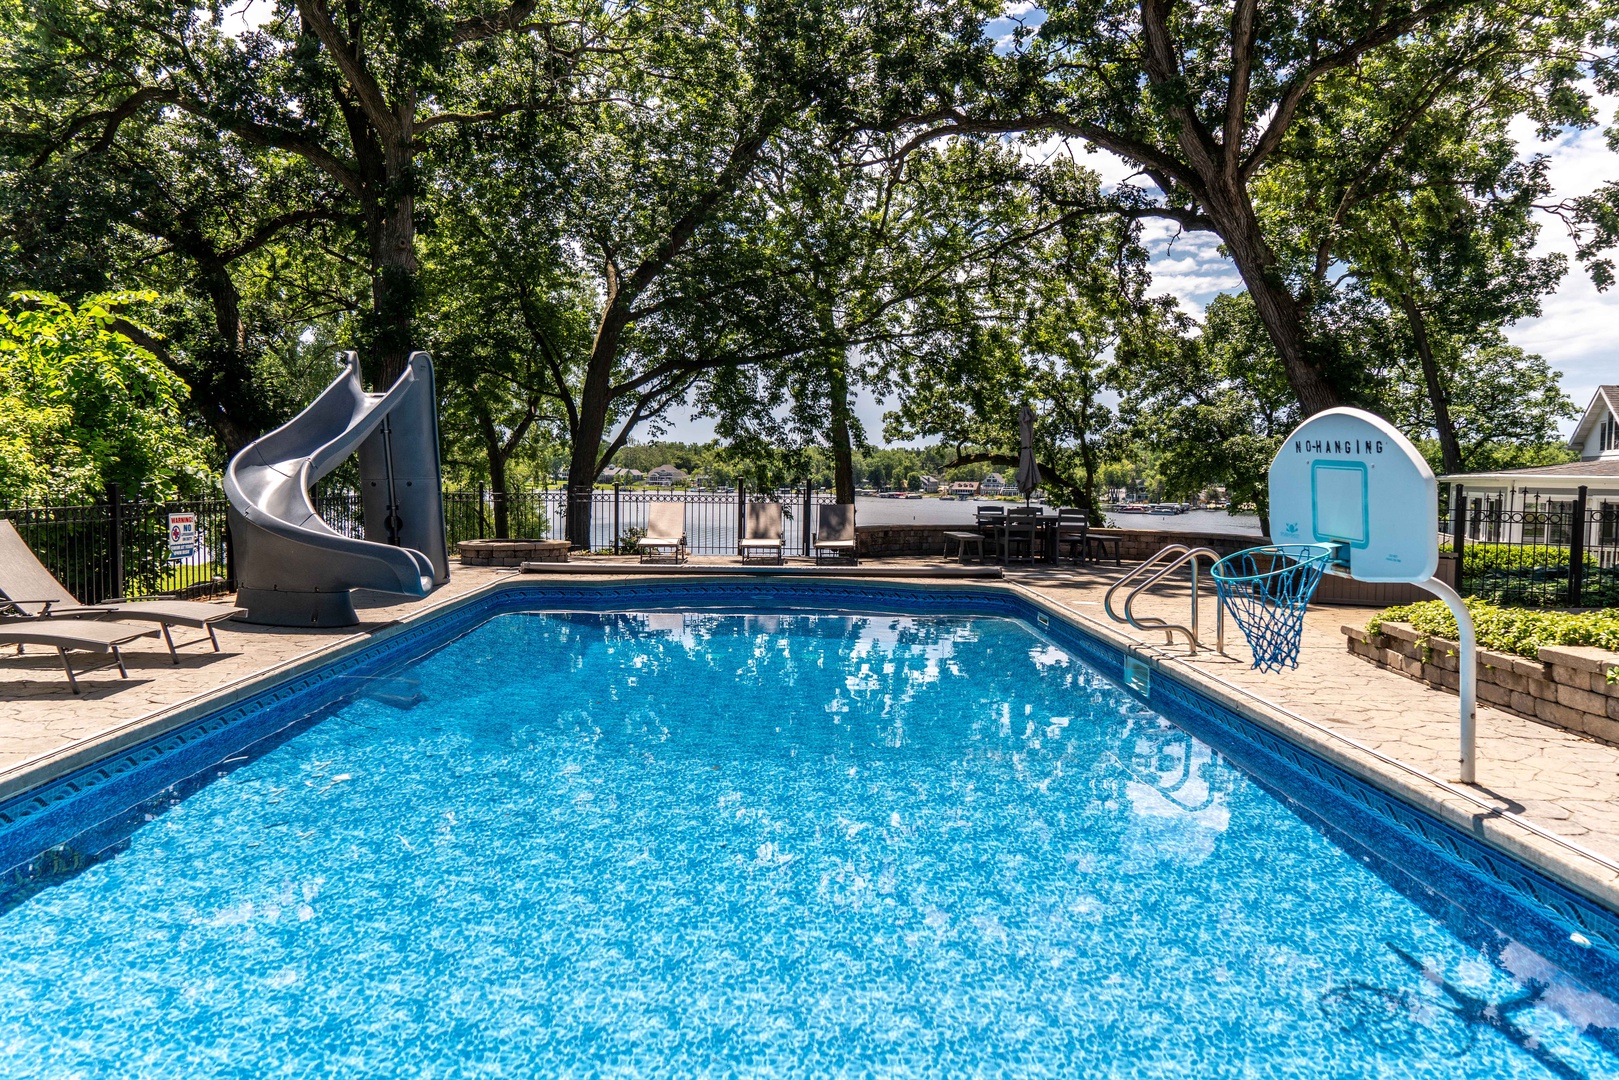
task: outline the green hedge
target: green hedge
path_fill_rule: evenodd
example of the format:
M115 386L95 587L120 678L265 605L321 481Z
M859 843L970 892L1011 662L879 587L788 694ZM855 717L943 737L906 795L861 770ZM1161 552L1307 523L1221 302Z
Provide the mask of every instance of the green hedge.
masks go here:
M1511 545L1483 542L1473 542L1464 546L1463 561L1463 573L1467 576L1513 571L1556 570L1566 574L1569 564L1569 548L1547 545ZM1586 554L1583 561L1587 569L1597 569L1598 563L1592 555Z
M1473 619L1479 646L1536 660L1540 646L1586 645L1619 651L1619 611L1611 610L1575 613L1504 607L1482 600L1469 598L1465 602ZM1459 631L1454 618L1444 603L1437 600L1387 608L1367 623L1368 633L1378 633L1384 622L1407 622L1420 632L1455 640Z

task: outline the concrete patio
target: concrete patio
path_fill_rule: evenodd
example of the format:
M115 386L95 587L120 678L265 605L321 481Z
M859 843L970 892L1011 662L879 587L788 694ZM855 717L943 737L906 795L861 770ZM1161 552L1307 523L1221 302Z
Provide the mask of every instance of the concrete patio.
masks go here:
M1272 676L1251 670L1247 646L1236 627L1227 627L1227 656L1206 652L1187 657L1184 644L1165 646L1162 634L1125 634L1102 613L1103 593L1125 571L1110 564L1008 569L1003 584L1093 624L1102 636L1129 645L1229 700L1242 699L1246 711L1323 755L1350 764L1385 787L1544 865L1562 867L1564 880L1619 907L1619 747L1489 708L1479 710L1479 784L1466 790L1444 783L1456 774L1458 699L1350 656L1339 627L1364 622L1373 610L1320 606L1308 612L1299 669ZM0 797L25 790L46 775L100 756L115 737L121 744L162 728L177 712L190 712L203 700L230 695L276 671L319 662L319 657L409 620L413 621L515 572L455 566L451 582L422 603L398 603L379 595L362 603L363 625L341 630L295 630L230 623L220 631L221 654L193 645L173 667L156 637L129 653L131 679L107 669L82 678L83 695L71 695L55 655L41 650L0 660ZM1138 612L1182 621L1188 608L1184 585L1143 599ZM1217 606L1210 591L1201 602L1203 634L1212 641ZM875 564L913 570L943 565L936 559L894 559ZM613 581L609 559L588 559L593 572L580 581ZM695 559L719 572L734 561Z

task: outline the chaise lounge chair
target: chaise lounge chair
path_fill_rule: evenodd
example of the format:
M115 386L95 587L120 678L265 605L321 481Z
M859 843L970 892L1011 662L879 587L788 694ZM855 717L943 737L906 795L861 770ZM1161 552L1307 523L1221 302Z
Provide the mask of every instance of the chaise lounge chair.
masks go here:
M856 551L855 510L854 505L827 505L820 507L814 543L817 564L827 561L840 561L846 558L856 566L859 561Z
M738 553L743 563L754 561L772 562L778 565L784 563L783 516L782 504L778 502L753 502L746 505L745 534L738 542Z
M122 678L129 678L120 649L138 638L157 635L157 630L132 626L126 623L94 622L81 619L50 619L31 617L26 619L0 620L0 645L16 645L20 655L25 645L40 645L56 648L73 693L81 694L76 675L116 664ZM85 651L112 654L112 661L75 671L67 655L68 651Z
M13 630L21 619L115 619L158 623L174 664L178 664L177 648L209 640L215 652L220 651L214 625L245 612L243 608L212 603L155 598L148 600L112 599L96 605L81 605L37 558L9 521L0 519L0 616L16 616L0 625ZM206 630L206 636L175 643L170 627L181 626Z
M672 558L675 563L685 563L688 553L685 526L686 505L683 501L652 502L648 508L647 534L636 541L641 563L662 559Z

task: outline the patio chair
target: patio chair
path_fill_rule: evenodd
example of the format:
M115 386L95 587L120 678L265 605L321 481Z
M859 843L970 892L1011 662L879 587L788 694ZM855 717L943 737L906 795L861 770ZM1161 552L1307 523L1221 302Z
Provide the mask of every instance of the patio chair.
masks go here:
M743 563L754 561L784 564L783 513L782 503L777 502L753 502L747 504L744 536L738 541L738 553Z
M977 530L995 553L997 560L1001 559L1001 527L1005 524L1006 507L996 505L981 505L976 508Z
M1040 528L1038 522L1041 512L1037 507L1013 507L1006 512L1004 522L999 531L1004 544L1003 561L1008 563L1017 558L1030 563L1034 562L1035 537ZM1023 555L1019 556L1015 552L1021 547Z
M96 605L81 605L38 559L8 520L0 520L0 616L9 615L29 619L113 619L158 623L173 663L178 664L177 648L210 640L215 652L221 651L214 625L246 612L244 608L197 601L176 600L161 596L148 599L110 599ZM175 626L203 629L207 635L176 643L170 628Z
M1059 551L1066 548L1069 559L1076 564L1084 560L1088 549L1087 540L1089 525L1088 515L1084 509L1076 507L1059 507L1056 531L1057 546Z
M647 534L636 542L641 563L672 558L675 563L685 563L688 555L687 537L685 529L686 505L684 501L662 501L651 503L648 508Z
M817 564L827 561L840 561L847 559L855 565L859 562L856 550L855 509L853 505L839 505L820 506L814 545Z
M122 678L128 679L128 672L120 650L125 645L140 638L157 635L158 630L111 622L95 622L71 618L56 619L31 616L0 621L0 645L15 645L20 656L26 645L41 645L56 648L73 694L81 694L76 675L116 664ZM102 664L81 668L76 672L68 656L68 651L82 651L111 654L112 660Z

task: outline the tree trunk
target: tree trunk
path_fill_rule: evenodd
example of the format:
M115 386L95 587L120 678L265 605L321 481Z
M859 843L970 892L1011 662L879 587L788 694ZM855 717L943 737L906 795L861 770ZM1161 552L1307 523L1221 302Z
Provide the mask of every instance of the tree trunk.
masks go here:
M1080 454L1083 477L1084 505L1087 520L1090 525L1101 526L1106 523L1099 509L1096 484L1097 454L1086 433L1082 432L1080 438Z
M593 345L579 402L577 426L570 433L572 443L568 481L567 538L574 547L589 549L594 484L597 473L608 463L599 460L611 402L611 379L620 337L629 317L629 309L610 293L602 321ZM610 279L610 288L617 284Z
M473 408L474 418L485 448L490 480L491 498L494 514L494 533L496 539L510 539L507 491L507 461L510 451L495 425L487 409L480 400Z
M1274 270L1274 260L1244 191L1220 200L1211 196L1209 210L1249 292L1257 312L1277 352L1290 385L1306 416L1341 405L1344 398L1315 360L1310 356L1301 305ZM1217 206L1219 201L1228 201L1225 207Z
M831 421L830 442L834 465L835 501L840 504L853 504L855 500L855 482L853 464L853 451L850 431L846 355L840 353L830 365L830 401Z
M247 355L245 325L240 313L240 294L224 265L204 266L201 282L214 308L216 342L206 345L197 358L201 368L187 381L194 400L203 410L228 459L265 431L274 421L261 390L257 385L251 357Z
M494 531L496 539L510 539L506 460L503 454L492 452L489 456L489 464L491 480Z
M383 391L402 375L413 347L413 318L418 295L418 264L414 251L414 173L413 152L409 147L410 132L404 131L404 144L389 147L386 157L385 186L375 197L381 218L373 230L371 258L373 264L372 361L373 390Z
M1433 409L1435 428L1440 443L1443 469L1446 474L1460 473L1463 468L1459 442L1449 408L1448 398L1426 328L1425 318L1414 297L1402 290L1399 295L1400 303L1409 323L1420 361L1428 398Z

